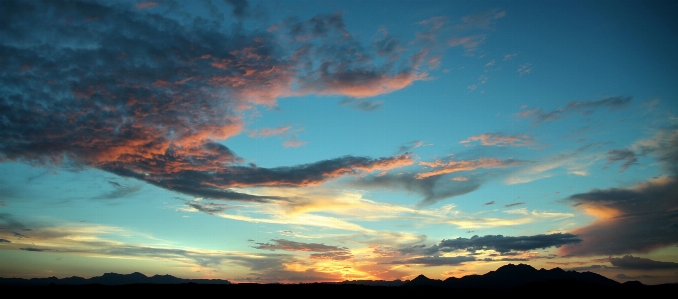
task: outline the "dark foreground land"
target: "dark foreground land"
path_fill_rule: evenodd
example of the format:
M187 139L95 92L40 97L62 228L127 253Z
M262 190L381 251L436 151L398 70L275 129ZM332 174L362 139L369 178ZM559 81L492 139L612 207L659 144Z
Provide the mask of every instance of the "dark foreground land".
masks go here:
M191 298L195 296L261 296L262 294L298 298L314 297L361 296L374 296L389 298L424 298L428 295L459 296L511 296L535 298L571 296L583 297L596 296L639 296L656 298L667 295L673 298L678 291L678 284L669 284L649 286L636 281L621 283L592 272L565 271L559 268L538 270L528 265L515 265L509 264L482 275L470 275L459 278L451 277L444 280L430 279L422 275L412 280L402 281L348 281L331 283L279 284L232 284L226 280L184 279L174 277L170 275L157 275L148 277L140 273L124 274L109 273L88 279L77 277L59 279L55 277L27 279L13 278L0 278L0 292L27 295L86 297L106 295L133 296L133 297L151 294L155 296L185 296Z
M502 289L481 288L463 289L455 289L427 286L410 287L406 286L372 286L345 284L241 284L219 285L191 284L174 284L170 285L148 284L121 285L117 286L97 285L61 286L57 285L34 287L0 287L3 293L23 294L21 296L53 296L88 297L105 295L141 297L151 293L154 297L161 296L185 296L189 298L199 296L231 297L236 296L260 296L268 294L294 298L351 296L379 296L379 298L426 298L420 296L435 295L441 295L453 297L462 296L514 296L534 298L543 298L549 296L620 296L638 296L658 298L671 294L675 295L678 290L678 285L636 286L623 285L611 287L604 287L568 281L557 281L553 282L532 284L516 288Z

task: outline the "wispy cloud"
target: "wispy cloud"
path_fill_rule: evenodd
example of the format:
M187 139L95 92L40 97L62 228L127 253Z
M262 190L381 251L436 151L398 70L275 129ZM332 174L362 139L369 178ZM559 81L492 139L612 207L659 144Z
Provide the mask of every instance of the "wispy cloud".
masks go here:
M527 135L505 135L501 133L483 133L485 134L475 135L470 137L460 142L462 144L469 146L475 141L481 141L481 144L485 146L528 146L534 144L534 137Z
M595 109L605 108L611 111L616 111L626 108L633 98L629 96L627 97L619 96L617 97L612 97L596 101L585 101L583 102L575 101L568 103L565 107L550 111L546 111L540 108L529 109L517 114L519 118L531 118L536 125L544 122L560 120L573 114L577 113L585 115L593 113Z
M477 160L445 161L437 160L433 162L421 162L418 164L434 168L434 170L418 173L414 178L423 179L430 177L454 172L467 171L483 168L503 168L522 164L525 162L509 159L505 160L494 158L481 158Z

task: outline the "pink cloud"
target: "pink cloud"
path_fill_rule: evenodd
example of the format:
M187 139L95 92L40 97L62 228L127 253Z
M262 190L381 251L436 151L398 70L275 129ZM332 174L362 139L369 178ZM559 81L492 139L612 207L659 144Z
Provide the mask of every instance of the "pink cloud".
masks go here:
M299 147L303 146L307 144L308 143L304 141L294 140L286 140L283 144L284 147Z
M140 2L142 3L137 3L136 6L137 9L148 9L158 5L160 3L156 2Z

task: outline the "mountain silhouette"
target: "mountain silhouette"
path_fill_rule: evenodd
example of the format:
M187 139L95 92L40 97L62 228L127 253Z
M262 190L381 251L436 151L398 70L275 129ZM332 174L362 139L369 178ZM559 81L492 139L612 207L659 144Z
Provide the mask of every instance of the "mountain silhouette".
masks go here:
M504 289L520 287L533 284L560 281L564 281L595 286L609 287L622 285L620 283L595 273L589 272L580 273L575 271L565 271L559 268L548 270L543 269L537 270L529 265L523 264L516 265L512 264L508 264L501 267L494 271L491 271L483 275L470 275L459 278L451 277L443 281L430 279L422 275L407 283L402 286L417 287L423 286L462 289Z
M190 283L199 284L231 284L230 281L217 279L184 279L175 277L171 275L156 275L149 277L139 272L135 272L130 274L106 273L101 276L96 276L89 279L75 276L61 279L55 277L26 279L16 278L0 278L0 286L36 286L59 285L91 285L93 284L114 286L140 284L186 284Z

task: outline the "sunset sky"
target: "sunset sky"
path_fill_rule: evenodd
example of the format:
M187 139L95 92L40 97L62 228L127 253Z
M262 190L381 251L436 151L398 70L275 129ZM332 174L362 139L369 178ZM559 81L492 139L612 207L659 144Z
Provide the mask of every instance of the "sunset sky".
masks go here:
M90 277L110 273L170 274L181 278L218 278L238 282L296 282L411 279L421 274L438 279L485 273L508 263L595 272L617 281L638 280L649 285L678 281L678 1L280 1L212 0L190 1L0 1L0 277Z

